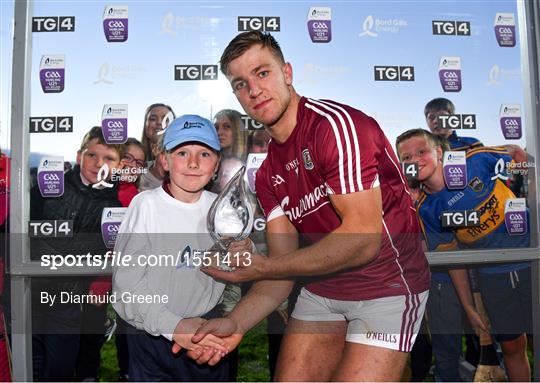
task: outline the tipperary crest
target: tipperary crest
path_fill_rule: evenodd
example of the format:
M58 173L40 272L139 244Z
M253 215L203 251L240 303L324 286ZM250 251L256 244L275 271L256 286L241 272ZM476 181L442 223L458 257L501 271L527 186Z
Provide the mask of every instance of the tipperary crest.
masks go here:
M305 169L310 170L312 170L314 167L309 150L310 149L304 149L302 152L302 156L304 164Z
M478 177L474 177L469 183L469 185L474 192L480 193L483 189L484 187L484 183Z

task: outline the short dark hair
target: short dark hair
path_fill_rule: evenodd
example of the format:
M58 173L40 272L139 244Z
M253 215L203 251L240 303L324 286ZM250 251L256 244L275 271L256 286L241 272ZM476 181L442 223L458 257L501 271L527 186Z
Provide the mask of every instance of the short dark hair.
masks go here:
M231 62L243 54L254 45L260 45L265 48L268 48L270 51L279 62L284 64L285 60L281 49L278 42L276 40L271 34L258 31L250 31L238 34L228 45L225 49L220 60L220 71L226 76L228 76L228 67Z
M455 107L453 103L448 99L440 97L441 98L437 98L433 99L426 104L424 110L424 114L427 118L427 116L430 111L446 111L450 114L454 114L455 112Z
M101 126L94 126L87 132L83 138L79 151L82 152L87 148L89 144L93 139L97 139L98 143L106 146L116 151L119 155L120 159L123 158L124 152L124 144L110 144L106 143L105 139L104 139Z
M450 148L447 140L434 134L424 129L418 128L416 129L412 129L405 132L401 134L397 137L395 145L396 151L399 145L404 141L411 138L416 137L424 137L428 141L432 143L435 147L440 146L443 152L449 150Z

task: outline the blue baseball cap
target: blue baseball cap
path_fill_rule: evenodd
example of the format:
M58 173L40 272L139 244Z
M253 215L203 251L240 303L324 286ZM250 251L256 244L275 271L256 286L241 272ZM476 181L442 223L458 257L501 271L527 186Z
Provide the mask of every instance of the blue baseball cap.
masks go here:
M170 150L186 142L199 142L208 146L217 151L221 151L220 142L216 130L210 121L197 115L182 115L171 122L165 130L163 142L163 146L166 150Z

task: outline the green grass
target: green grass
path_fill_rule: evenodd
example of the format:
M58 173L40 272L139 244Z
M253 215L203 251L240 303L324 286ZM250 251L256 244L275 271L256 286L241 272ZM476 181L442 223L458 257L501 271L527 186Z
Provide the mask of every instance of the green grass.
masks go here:
M101 350L101 358L100 377L100 381L118 381L119 372L116 355L116 347L114 341L114 335L110 341L105 343Z
M268 364L268 338L266 332L266 321L264 321L248 333L240 344L239 355L238 382L261 381L269 381L270 378Z
M263 381L269 381L268 360L267 356L268 344L266 332L266 322L262 322L245 336L240 346L239 350L240 356L239 355L238 382ZM119 371L116 356L116 350L114 337L102 347L101 354L101 358L100 381L104 382L111 381L117 381Z
M247 334L240 345L239 352L238 382L260 382L269 381L268 358L267 354L268 348L268 341L266 333L266 321L264 321ZM101 353L101 360L100 381L117 381L118 377L118 367L116 357L116 350L113 336L113 338L103 346ZM532 353L529 348L528 355L531 366L531 376L534 376L534 365ZM425 382L433 381L433 377L428 375Z

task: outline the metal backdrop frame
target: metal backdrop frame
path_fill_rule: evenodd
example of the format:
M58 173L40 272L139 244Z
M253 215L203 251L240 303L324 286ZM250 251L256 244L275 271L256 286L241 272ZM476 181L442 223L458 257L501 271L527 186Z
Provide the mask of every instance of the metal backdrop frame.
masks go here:
M110 273L110 269L103 270L87 267L70 268L65 266L52 270L42 268L37 261L31 261L28 235L29 205L29 177L27 171L29 169L30 137L28 126L30 107L30 90L32 47L31 21L33 13L33 3L26 0L17 0L14 5L14 31L11 106L11 127L17 127L18 134L11 128L11 136L10 243L11 302L12 316L12 361L14 381L32 381L32 361L31 300L30 289L32 277L40 276L93 275ZM524 97L523 113L528 126L526 130L527 150L532 162L539 157L540 151L539 127L540 123L540 50L540 3L532 0L516 0L517 4L521 51L521 69ZM528 205L530 209L530 221L531 241L535 247L514 249L492 249L456 252L429 252L427 255L430 265L445 265L478 264L492 262L532 260L533 310L533 334L540 334L540 249L538 245L540 206L538 199L538 181L540 177L540 170L538 165L529 170L529 183ZM540 336L534 336L534 360L536 381L540 381Z

